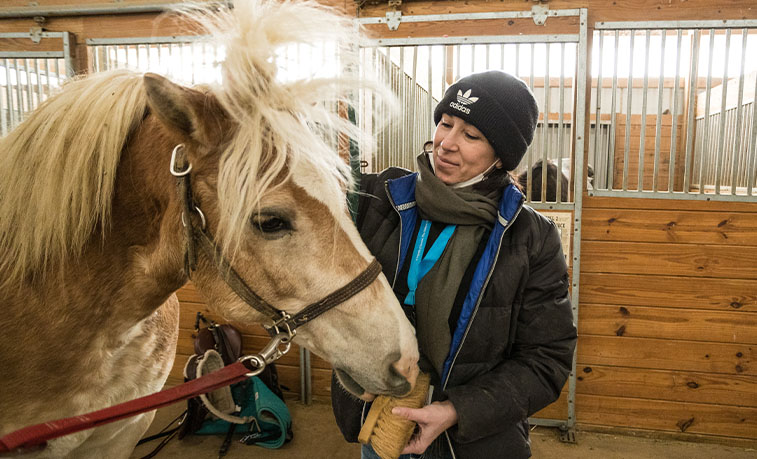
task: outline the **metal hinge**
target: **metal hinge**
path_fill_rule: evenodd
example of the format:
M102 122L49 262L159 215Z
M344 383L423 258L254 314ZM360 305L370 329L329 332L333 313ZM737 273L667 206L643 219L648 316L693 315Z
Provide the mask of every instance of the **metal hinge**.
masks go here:
M547 19L547 17L549 10L549 6L535 5L531 8L533 20L536 25L544 25Z
M400 24L402 15L401 11L399 9L402 3L402 0L389 0L388 3L389 7L393 10L386 12L386 16L387 24L390 30L397 30Z

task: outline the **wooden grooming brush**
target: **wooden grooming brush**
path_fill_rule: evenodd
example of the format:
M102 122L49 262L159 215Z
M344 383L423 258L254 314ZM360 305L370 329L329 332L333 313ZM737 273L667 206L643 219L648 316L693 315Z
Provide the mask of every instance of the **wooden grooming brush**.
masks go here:
M429 388L429 375L422 373L418 376L414 389L405 397L378 396L374 401L359 434L358 439L362 444L371 444L375 452L383 459L397 459L413 433L416 423L392 414L392 408L397 407L422 408L425 404Z

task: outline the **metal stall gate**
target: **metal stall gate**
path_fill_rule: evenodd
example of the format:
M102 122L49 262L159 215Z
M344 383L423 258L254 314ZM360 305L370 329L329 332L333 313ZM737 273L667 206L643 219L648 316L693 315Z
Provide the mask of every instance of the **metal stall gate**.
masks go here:
M594 37L593 74L597 75L597 89L592 94L592 127L590 164L595 169L592 196L642 197L646 198L745 201L754 200L757 140L757 62L750 57L757 55L757 20L726 20L721 21L625 22L596 23Z
M434 37L370 40L362 50L363 72L376 77L391 87L399 102L401 111L394 119L389 112L383 126L364 115L373 109L373 99L364 95L360 96L360 122L363 129L373 134L377 147L372 153L363 152L362 163L365 172L377 172L389 166L399 166L415 170L415 158L422 150L424 143L433 138L433 109L449 85L461 77L478 71L498 69L518 76L527 83L536 96L541 113L534 140L516 173L522 173L528 180L527 203L557 223L561 231L563 246L572 275L572 295L574 322L578 321L579 289L579 257L583 166L587 47L586 9L550 10L536 6L531 12L516 12L404 16L390 11L385 18L359 18L362 25L386 24L393 31L402 23L491 20L503 21L527 18L544 27L544 32L538 35ZM567 431L575 425L575 358L568 386L566 419L532 418L532 424L558 426ZM550 34L549 18L575 17L579 20L574 34ZM531 176L539 163L548 164L564 174L566 180L548 184L547 174ZM545 193L549 186L557 187L551 194Z
M25 115L33 110L42 102L52 95L65 79L73 76L73 65L71 55L71 40L69 32L40 32L23 33L0 33L0 136L4 136L24 119Z

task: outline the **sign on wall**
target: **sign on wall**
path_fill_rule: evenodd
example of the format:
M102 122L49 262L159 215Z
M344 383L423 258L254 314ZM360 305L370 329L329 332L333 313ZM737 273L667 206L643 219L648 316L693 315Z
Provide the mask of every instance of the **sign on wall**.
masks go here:
M566 262L570 267L571 251L572 221L573 217L573 211L560 211L540 209L539 212L546 217L555 223L559 231L564 255L565 255Z

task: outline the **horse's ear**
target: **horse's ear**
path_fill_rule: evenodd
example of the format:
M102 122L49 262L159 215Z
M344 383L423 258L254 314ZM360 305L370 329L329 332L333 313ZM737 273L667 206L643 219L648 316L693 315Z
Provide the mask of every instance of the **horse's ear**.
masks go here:
M147 72L144 76L145 88L150 109L160 120L170 128L204 145L209 145L213 142L212 135L207 129L210 114L209 107L213 105L207 103L208 96L202 92L178 85L159 75Z

